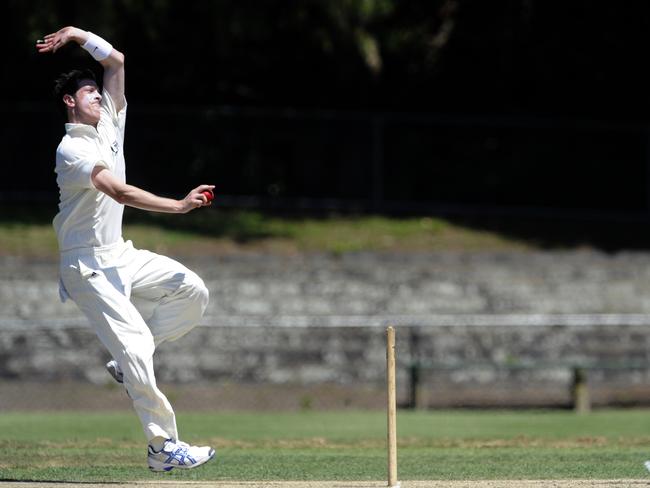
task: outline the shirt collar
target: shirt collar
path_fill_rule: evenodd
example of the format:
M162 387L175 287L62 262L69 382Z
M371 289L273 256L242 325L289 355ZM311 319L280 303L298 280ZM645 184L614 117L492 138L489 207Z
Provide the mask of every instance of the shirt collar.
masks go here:
M71 123L66 123L65 126L66 133L71 136L97 136L98 134L96 128L92 126L87 124Z

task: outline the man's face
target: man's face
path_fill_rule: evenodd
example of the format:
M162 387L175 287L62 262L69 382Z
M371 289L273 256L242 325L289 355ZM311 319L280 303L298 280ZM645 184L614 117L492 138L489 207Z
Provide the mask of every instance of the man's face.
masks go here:
M80 87L71 98L74 103L72 107L73 112L76 122L96 126L100 119L100 104L102 97L98 90L97 84L94 81L88 80L82 82Z

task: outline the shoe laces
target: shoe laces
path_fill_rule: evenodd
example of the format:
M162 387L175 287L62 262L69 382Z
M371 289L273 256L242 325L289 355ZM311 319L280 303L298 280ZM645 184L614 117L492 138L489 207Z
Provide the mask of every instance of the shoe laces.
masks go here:
M172 442L177 446L183 448L188 449L191 447L188 443L181 441L172 439Z

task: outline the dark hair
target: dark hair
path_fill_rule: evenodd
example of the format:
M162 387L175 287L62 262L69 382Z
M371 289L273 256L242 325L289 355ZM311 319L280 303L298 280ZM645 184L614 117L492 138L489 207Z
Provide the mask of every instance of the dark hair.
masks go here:
M84 86L80 83L84 80L90 80L97 84L95 73L89 69L76 69L69 72L61 74L55 81L54 94L57 105L61 110L64 116L67 116L67 107L63 101L63 96L67 94L74 95L81 86Z

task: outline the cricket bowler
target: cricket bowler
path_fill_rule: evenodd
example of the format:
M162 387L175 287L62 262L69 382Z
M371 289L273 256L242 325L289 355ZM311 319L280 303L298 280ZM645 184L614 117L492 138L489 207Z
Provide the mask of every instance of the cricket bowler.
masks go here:
M214 448L189 445L179 439L174 412L167 398L157 387L153 365L153 354L158 344L178 339L198 324L208 303L208 290L196 274L172 259L144 250L138 250L122 239L122 218L125 205L151 211L183 214L211 203L205 194L211 194L214 185L201 185L191 191L181 200L163 198L126 183L123 149L127 105L124 92L125 78L124 55L99 36L75 27L66 27L36 42L38 53L53 53L69 42L76 42L103 66L103 86L101 90L91 70L76 70L63 74L55 82L55 96L67 118L64 135L57 149L55 171L60 192L59 211L53 222L60 250L60 293L62 301L72 299L87 318L113 359L106 367L118 382L123 382L142 424L148 444L148 466L153 471L169 471L174 468L188 469L200 466L214 457Z

